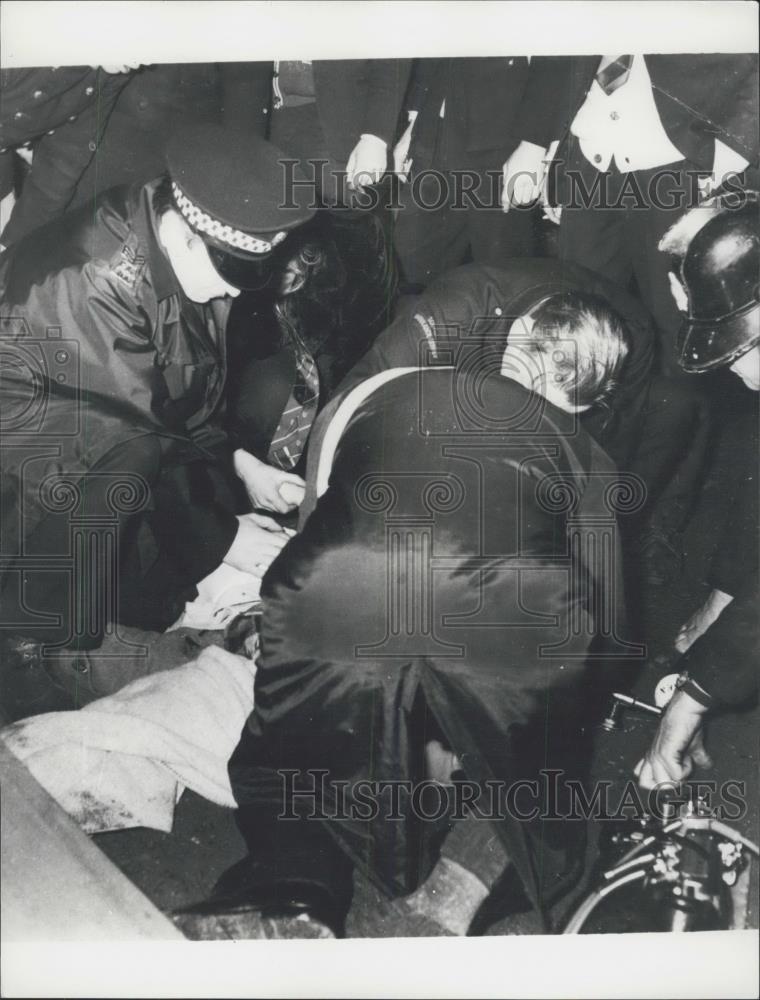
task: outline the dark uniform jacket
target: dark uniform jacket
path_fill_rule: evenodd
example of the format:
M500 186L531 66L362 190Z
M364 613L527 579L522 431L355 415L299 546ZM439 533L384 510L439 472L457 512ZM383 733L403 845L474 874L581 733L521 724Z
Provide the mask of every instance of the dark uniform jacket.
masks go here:
M62 473L77 480L113 449L129 440L148 435L159 439L168 458L182 451L199 454L199 446L215 447L224 436L213 430L225 380L224 332L229 305L225 299L199 306L185 298L158 238L157 220L152 204L153 184L144 187L116 188L103 197L96 212L84 208L42 228L7 250L0 258L0 310L3 356L3 452L2 509L5 547L13 535L29 535L44 514L39 493L40 484L50 475ZM215 552L207 573L231 545L237 526L234 518L204 525L203 539Z
M316 60L312 63L317 111L329 154L335 161L344 166L362 134L372 134L384 140L391 150L397 133L398 121L409 78L412 60L365 59L361 60ZM258 104L253 110L263 122L269 113L269 107ZM270 90L273 65L270 63Z
M503 354L511 323L542 299L559 292L578 290L603 296L625 321L630 347L619 389L608 408L596 407L581 417L582 426L597 439L619 466L626 469L638 445L642 423L641 417L648 396L653 356L654 332L650 315L638 301L618 286L581 266L552 259L513 258L497 268L476 264L463 265L436 279L421 296L406 307L349 374L344 383L345 388L388 368L422 365L446 365L455 361L463 346L487 338L493 355ZM314 430L317 440L332 416L332 403ZM313 499L307 494L301 517L307 516Z
M317 794L316 811L346 853L390 894L408 893L420 877L408 794L394 820L371 783L419 780L421 754L432 716L471 780L507 782L537 776L520 748L527 729L540 718L541 746L567 724L570 694L597 636L591 593L604 584L605 570L586 561L584 546L569 545L568 518L611 518L602 498L615 472L605 454L568 414L493 371L486 379L466 362L458 368L414 370L389 380L351 411L329 467L327 487L304 526L272 564L263 581L262 653L256 676L255 709L229 767L234 794L256 825L249 807L282 805L283 786L278 769L295 769L297 788L310 787L308 769L328 771L324 795ZM537 857L530 846L526 825L506 816L495 824L534 902L538 897ZM346 781L344 804L337 818L331 782Z
M245 132L265 135L257 110L261 105L268 81L261 69L268 64L252 62L248 63L198 63L143 66L129 81L119 95L99 143L98 151L79 181L70 208L91 203L100 192L117 185L148 182L164 172L166 143L175 132L195 123L221 123Z
M65 211L80 178L92 157L117 97L129 79L129 74L109 74L100 69L80 66L24 69L4 69L0 74L0 172L3 178L0 193L3 197L13 188L13 148L31 142L35 144L33 166L25 181L25 191L15 206L11 218L0 239L5 246Z
M483 165L485 152L489 152L488 165L498 170L521 139L514 134L514 126L529 70L528 58L522 57L427 59L415 60L411 82L405 104L407 111L417 111L409 153L415 172L432 168L465 169ZM445 100L444 118L439 113Z

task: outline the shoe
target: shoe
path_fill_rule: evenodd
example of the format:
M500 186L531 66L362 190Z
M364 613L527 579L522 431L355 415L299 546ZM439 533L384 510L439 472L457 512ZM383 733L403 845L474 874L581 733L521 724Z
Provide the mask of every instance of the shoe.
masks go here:
M23 718L48 712L70 710L76 707L76 703L62 686L55 681L46 668L46 663L42 653L43 645L40 641L16 635L6 635L0 641L0 711L4 721L12 722Z
M304 878L275 878L270 867L245 858L222 875L213 890L210 899L175 911L175 921L188 933L206 933L215 926L228 931L231 926L246 931L245 936L343 937L349 902L327 884ZM275 934L257 932L266 930L269 923L275 923Z

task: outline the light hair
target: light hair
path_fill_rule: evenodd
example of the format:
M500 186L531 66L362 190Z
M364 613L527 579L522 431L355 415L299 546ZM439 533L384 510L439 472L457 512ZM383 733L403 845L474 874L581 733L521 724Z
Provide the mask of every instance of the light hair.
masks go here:
M534 322L529 338L529 347L551 358L551 363L557 382L570 402L579 407L589 407L603 402L616 388L617 380L628 353L628 343L622 319L601 296L578 291L569 291L549 296L530 314Z

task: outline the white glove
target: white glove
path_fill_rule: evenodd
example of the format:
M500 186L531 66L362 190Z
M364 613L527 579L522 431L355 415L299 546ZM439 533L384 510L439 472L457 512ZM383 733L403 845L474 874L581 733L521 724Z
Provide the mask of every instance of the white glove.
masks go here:
M378 137L370 134L363 134L355 146L349 157L346 170L347 174L347 181L350 188L355 189L377 183L386 171L388 147L386 142Z
M502 209L506 212L513 206L526 206L537 200L540 194L546 171L546 149L533 143L522 141L503 165Z

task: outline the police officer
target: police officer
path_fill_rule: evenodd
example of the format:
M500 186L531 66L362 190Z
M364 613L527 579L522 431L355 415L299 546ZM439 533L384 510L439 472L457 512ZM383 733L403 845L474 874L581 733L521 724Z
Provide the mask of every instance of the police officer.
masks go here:
M166 628L178 615L190 589L223 561L260 576L288 538L273 521L259 514L232 514L234 500L217 489L219 467L247 476L246 454L230 445L220 427L225 371L225 328L231 302L241 289L255 289L275 280L283 262L289 233L314 215L297 197L282 209L281 153L268 142L218 125L197 125L176 135L168 145L168 175L146 185L113 189L100 199L95 213L86 208L42 228L9 248L0 261L0 313L3 355L2 579L5 633L23 636L21 664L39 662L39 641L76 651L98 647L109 619L150 628ZM74 542L70 533L110 519L116 524L120 570L104 554L90 528ZM299 487L302 480L284 471L265 467L267 485ZM74 585L67 586L59 571L68 566ZM257 484L244 482L251 496Z
M730 199L690 212L662 241L659 248L680 259L671 281L677 304L687 314L683 328L684 339L679 361L685 372L700 373L728 367L753 391L760 392L760 242L757 194L748 193L746 205L731 208ZM664 782L678 782L688 777L694 766L710 766L703 744L703 724L708 715L743 704L757 691L757 652L760 642L758 610L760 600L756 562L743 581L698 638L693 639L680 663L682 669L675 693L662 718L651 747L634 769L642 786L651 787ZM745 538L746 548L756 556L757 539Z

